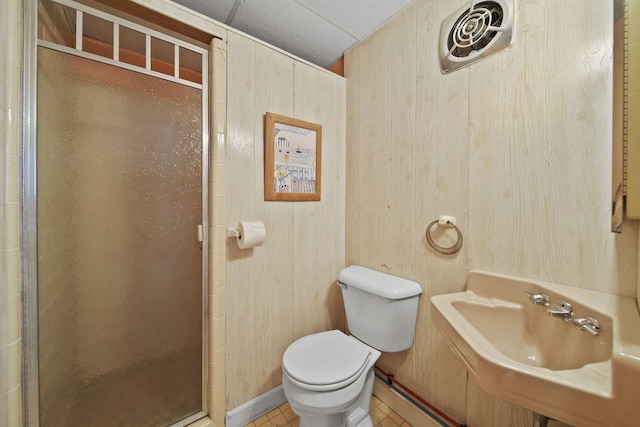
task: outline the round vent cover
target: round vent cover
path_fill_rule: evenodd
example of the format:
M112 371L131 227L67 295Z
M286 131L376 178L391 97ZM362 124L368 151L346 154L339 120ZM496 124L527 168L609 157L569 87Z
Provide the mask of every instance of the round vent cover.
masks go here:
M513 37L513 0L497 0L495 1L472 1L470 6L465 6L453 13L442 22L440 37L440 55L442 71L446 73L468 65L503 48L511 45Z

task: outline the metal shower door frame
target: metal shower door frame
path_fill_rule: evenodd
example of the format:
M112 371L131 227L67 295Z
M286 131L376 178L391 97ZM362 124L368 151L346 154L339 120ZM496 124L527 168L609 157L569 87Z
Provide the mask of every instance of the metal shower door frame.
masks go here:
M202 83L198 84L179 78L178 72L173 76L152 71L148 59L146 69L119 62L117 58L106 58L79 50L77 44L75 49L37 40L39 0L22 0L24 31L23 35L22 122L21 207L21 256L23 292L23 310L22 315L23 333L23 422L28 427L39 427L38 301L37 230L37 140L37 58L38 46L50 48L193 87L202 89L202 233L198 233L202 239L202 411L173 425L175 427L182 427L206 416L209 410L208 403L209 348L208 344L209 330L208 320L209 246L209 148L210 142L209 115L209 54L208 50L70 0L52 0L112 21L117 25L124 25L174 44L202 54Z

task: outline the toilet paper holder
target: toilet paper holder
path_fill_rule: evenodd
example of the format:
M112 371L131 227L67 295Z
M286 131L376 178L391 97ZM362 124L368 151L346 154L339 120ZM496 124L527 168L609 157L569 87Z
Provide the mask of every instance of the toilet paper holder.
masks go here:
M227 227L227 238L235 238L237 244L240 249L250 249L257 246L260 246L265 242L266 232L264 225L261 221L242 221L235 227Z

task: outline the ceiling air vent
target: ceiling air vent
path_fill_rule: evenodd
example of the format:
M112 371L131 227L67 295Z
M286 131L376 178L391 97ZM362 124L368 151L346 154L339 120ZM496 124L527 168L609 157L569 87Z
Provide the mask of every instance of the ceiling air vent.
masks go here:
M441 25L440 40L440 57L442 72L447 73L470 64L511 45L513 40L514 6L514 0L497 0L495 1L471 1L471 5L464 6L446 18Z

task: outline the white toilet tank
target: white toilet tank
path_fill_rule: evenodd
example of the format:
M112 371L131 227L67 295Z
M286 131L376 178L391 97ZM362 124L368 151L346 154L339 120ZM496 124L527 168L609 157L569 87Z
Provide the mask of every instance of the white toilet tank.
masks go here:
M422 292L421 286L416 282L373 270L360 266L353 265L342 270L339 274L339 284L342 289L348 328L351 334L363 342L381 351L388 352L397 352L406 350L411 347L415 333L419 296Z

